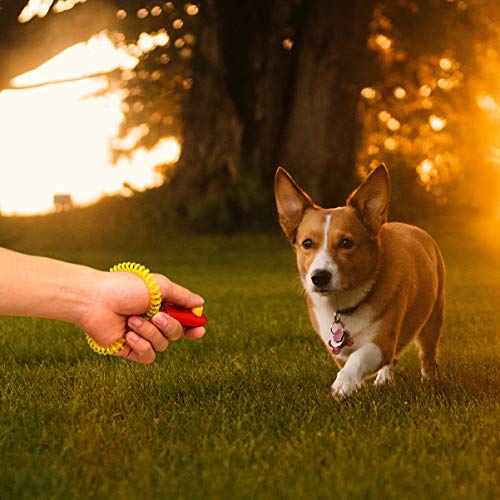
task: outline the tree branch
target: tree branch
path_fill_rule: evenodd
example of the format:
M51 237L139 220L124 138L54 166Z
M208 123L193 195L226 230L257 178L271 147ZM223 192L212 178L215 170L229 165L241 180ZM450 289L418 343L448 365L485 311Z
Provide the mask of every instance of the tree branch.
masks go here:
M87 79L103 77L111 77L114 72L121 73L121 70L112 69L114 70L101 72L85 75L75 77L65 78L57 80L46 81L34 84L26 85L17 85L15 86L11 85L4 87L4 90L20 90L33 89L51 85L81 81Z

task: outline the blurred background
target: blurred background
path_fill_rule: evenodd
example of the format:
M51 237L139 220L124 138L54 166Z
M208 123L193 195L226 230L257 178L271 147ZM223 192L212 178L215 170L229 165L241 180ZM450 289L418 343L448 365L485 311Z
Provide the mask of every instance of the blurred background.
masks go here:
M83 231L99 225L108 229L124 222L156 228L173 224L182 230L225 233L243 229L277 229L273 203L273 175L278 164L286 167L321 206L339 205L369 170L385 161L393 181L392 216L412 220L437 214L463 213L500 218L500 3L496 0L338 0L217 0L161 2L152 0L0 0L0 220L5 227L14 215L18 229L35 215L39 225L43 213Z

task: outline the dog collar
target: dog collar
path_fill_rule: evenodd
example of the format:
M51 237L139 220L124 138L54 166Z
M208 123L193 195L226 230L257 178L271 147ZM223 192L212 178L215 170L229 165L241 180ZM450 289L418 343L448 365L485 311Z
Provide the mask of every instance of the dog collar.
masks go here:
M333 355L338 355L343 347L348 346L352 346L354 342L349 331L345 329L341 317L342 312L338 311L335 314L334 319L331 325L330 330L332 336L328 343L328 345L332 351Z
M374 282L372 282L368 290L358 303L351 307L343 309L336 311L336 316L335 317L342 315L350 315L356 312L357 309L364 303L368 300L372 292L374 286Z
M352 307L339 310L335 313L336 317L342 315L350 315L354 313L368 298L371 292L371 287L368 292L358 303L353 306Z
M336 314L343 315L350 315L354 313L358 308L365 300L365 298L363 298L361 302L352 307L337 311Z

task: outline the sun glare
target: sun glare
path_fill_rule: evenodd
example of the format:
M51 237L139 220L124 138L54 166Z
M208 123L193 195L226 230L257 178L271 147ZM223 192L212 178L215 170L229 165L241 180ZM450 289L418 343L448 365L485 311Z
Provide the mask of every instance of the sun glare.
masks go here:
M53 197L57 194L70 194L75 204L89 204L106 194L125 193L124 183L140 191L161 184L163 180L155 168L158 164L177 162L180 152L179 142L172 138L163 139L153 150L133 149L140 136L140 132L127 139L127 148L133 150L129 159L122 158L115 166L110 161L110 145L116 140L123 115L121 110L122 96L117 92L107 95L92 95L106 88L106 78L93 77L67 82L4 91L0 92L0 134L2 141L0 152L0 214L31 214L47 212L53 210ZM109 39L101 33L85 43L75 45L33 71L18 77L11 82L18 87L27 87L48 82L82 77L119 68L132 69L138 60L124 50L115 48Z

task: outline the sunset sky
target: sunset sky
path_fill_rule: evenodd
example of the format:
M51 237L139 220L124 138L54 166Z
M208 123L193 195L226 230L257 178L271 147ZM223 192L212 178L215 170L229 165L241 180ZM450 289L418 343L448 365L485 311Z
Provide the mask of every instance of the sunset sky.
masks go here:
M137 148L130 160L123 159L115 166L110 165L110 143L116 138L123 115L121 109L121 96L117 93L93 98L92 93L106 88L106 79L102 77L17 90L0 91L0 134L2 141L0 152L0 210L2 214L33 214L53 210L53 194L71 194L75 203L84 204L94 201L104 194L121 192L125 181L140 190L160 184L163 179L153 168L160 163L176 160L179 154L179 145L175 139L163 139L152 152ZM118 68L133 68L138 59L121 49L116 49L107 37L101 33L85 43L71 47L33 71L17 77L12 84L20 87L95 74ZM134 146L137 136L128 138L130 150Z

